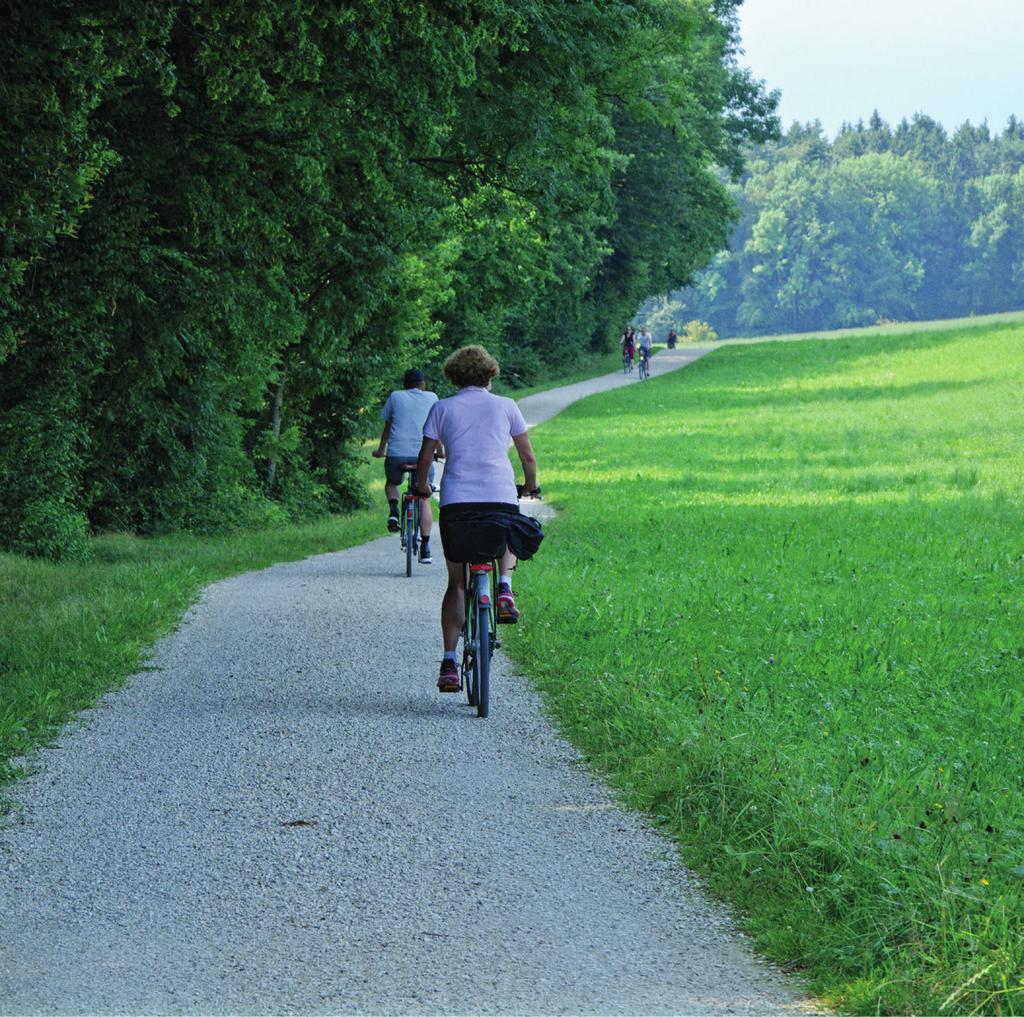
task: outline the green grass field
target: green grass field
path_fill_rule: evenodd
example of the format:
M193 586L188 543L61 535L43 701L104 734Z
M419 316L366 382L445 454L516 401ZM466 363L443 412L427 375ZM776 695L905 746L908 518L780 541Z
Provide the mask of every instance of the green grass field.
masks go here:
M97 537L92 561L59 565L0 553L0 783L19 772L14 760L45 740L68 717L87 706L142 665L146 651L160 635L169 632L204 585L226 576L357 544L382 534L382 510L362 512L304 525L216 538L181 535L147 539L124 536Z
M801 970L837 1005L860 1012L1024 1013L1024 528L1024 325L998 324L978 328L794 343L728 346L681 372L581 402L534 433L545 491L561 512L538 559L524 566L518 584L529 620L510 640L514 655L545 689L559 723L632 802L652 811L677 837L684 853L718 892L741 905L760 944L774 957Z
M744 906L761 944L775 957L804 970L840 1006L866 1012L1024 1013L1024 760L1020 732L1024 702L1024 532L1020 523L1024 470L1024 326L974 323L917 334L844 337L788 344L728 345L684 371L586 401L535 433L545 491L562 512L542 553L519 579L529 623L514 633L514 652L552 693L551 705L564 726L632 801L656 813L719 892ZM173 626L204 584L224 576L358 543L381 534L381 504L371 511L307 526L222 538L97 538L93 562L57 565L0 554L0 779L16 772L9 762L46 739L59 724L143 664L148 646ZM365 466L378 500L380 463Z
M779 334L767 336L730 338L721 342L728 345L756 343L771 341L791 341L812 338L836 338L878 336L898 336L912 333L931 332L959 331L992 325L1008 325L1024 323L1024 311L1010 311L983 315L927 321L904 321L831 330L825 333L813 332ZM721 343L703 343L712 347Z

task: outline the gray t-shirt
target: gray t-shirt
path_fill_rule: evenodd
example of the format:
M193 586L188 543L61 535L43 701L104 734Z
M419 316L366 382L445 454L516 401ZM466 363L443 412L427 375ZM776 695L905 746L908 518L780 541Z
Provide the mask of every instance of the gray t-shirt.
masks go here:
M381 420L391 421L391 428L388 439L387 456L414 459L418 456L421 447L423 435L423 425L432 406L439 400L435 393L417 388L393 391L389 396L381 412Z

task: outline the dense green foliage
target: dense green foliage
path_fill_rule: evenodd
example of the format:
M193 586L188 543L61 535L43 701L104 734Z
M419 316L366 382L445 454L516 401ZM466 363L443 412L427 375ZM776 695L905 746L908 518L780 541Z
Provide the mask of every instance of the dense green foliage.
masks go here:
M4 99L0 140L0 548L55 556L85 554L89 529L206 531L299 518L352 505L360 499L355 448L377 424L375 409L409 362L427 364L468 339L486 342L504 360L507 379L522 384L602 349L646 294L682 284L723 245L734 212L714 167L738 170L740 148L775 131L771 100L735 63L735 0L582 0L453 0L427 5L407 0L365 0L313 6L292 0L233 0L208 6L161 0L22 3L5 3L0 73Z
M686 857L745 908L761 943L778 959L810 970L819 989L859 1013L947 1012L1024 1013L1024 759L1019 729L1024 705L1024 552L1020 526L1024 486L1024 326L1014 324L893 336L739 345L717 350L684 371L578 403L533 433L546 490L560 511L541 554L524 568L519 584L525 624L509 636L513 653L550 693L552 710L590 758L609 771L630 800L652 810L678 835Z
M751 157L745 177L730 189L742 212L727 253L720 254L691 288L652 301L644 310L658 332L693 318L707 319L721 335L753 335L859 326L882 320L927 320L1024 308L1024 123L1012 117L1001 134L966 123L950 136L933 120L920 114L892 129L876 113L867 124L847 125L831 143L817 125L794 125L780 141L760 147Z

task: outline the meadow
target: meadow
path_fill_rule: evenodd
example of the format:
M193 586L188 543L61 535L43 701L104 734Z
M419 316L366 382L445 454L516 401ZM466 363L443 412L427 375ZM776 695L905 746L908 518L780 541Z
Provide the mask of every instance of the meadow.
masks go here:
M508 638L514 656L544 689L558 723L631 802L654 814L715 891L741 906L744 922L770 956L802 972L834 1005L860 1013L1024 1013L1024 541L1024 325L1010 323L913 333L726 346L683 371L583 401L533 433L545 492L560 511L542 551L517 580L528 621Z
M0 553L0 784L24 770L23 757L52 734L60 724L144 665L148 647L174 626L205 585L228 576L357 544L381 535L383 516L381 509L305 524L220 537L200 537L181 534L152 539L113 534L93 538L91 560L61 564Z

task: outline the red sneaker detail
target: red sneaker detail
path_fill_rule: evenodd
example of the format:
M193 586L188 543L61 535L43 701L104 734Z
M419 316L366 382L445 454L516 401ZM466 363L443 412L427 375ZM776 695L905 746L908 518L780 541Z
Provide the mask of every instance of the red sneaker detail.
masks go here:
M520 612L517 608L511 591L503 589L499 591L496 602L496 612L498 624L513 624L517 622L520 616Z
M441 663L438 681L438 688L440 692L457 692L461 691L461 684L456 663L447 658Z

